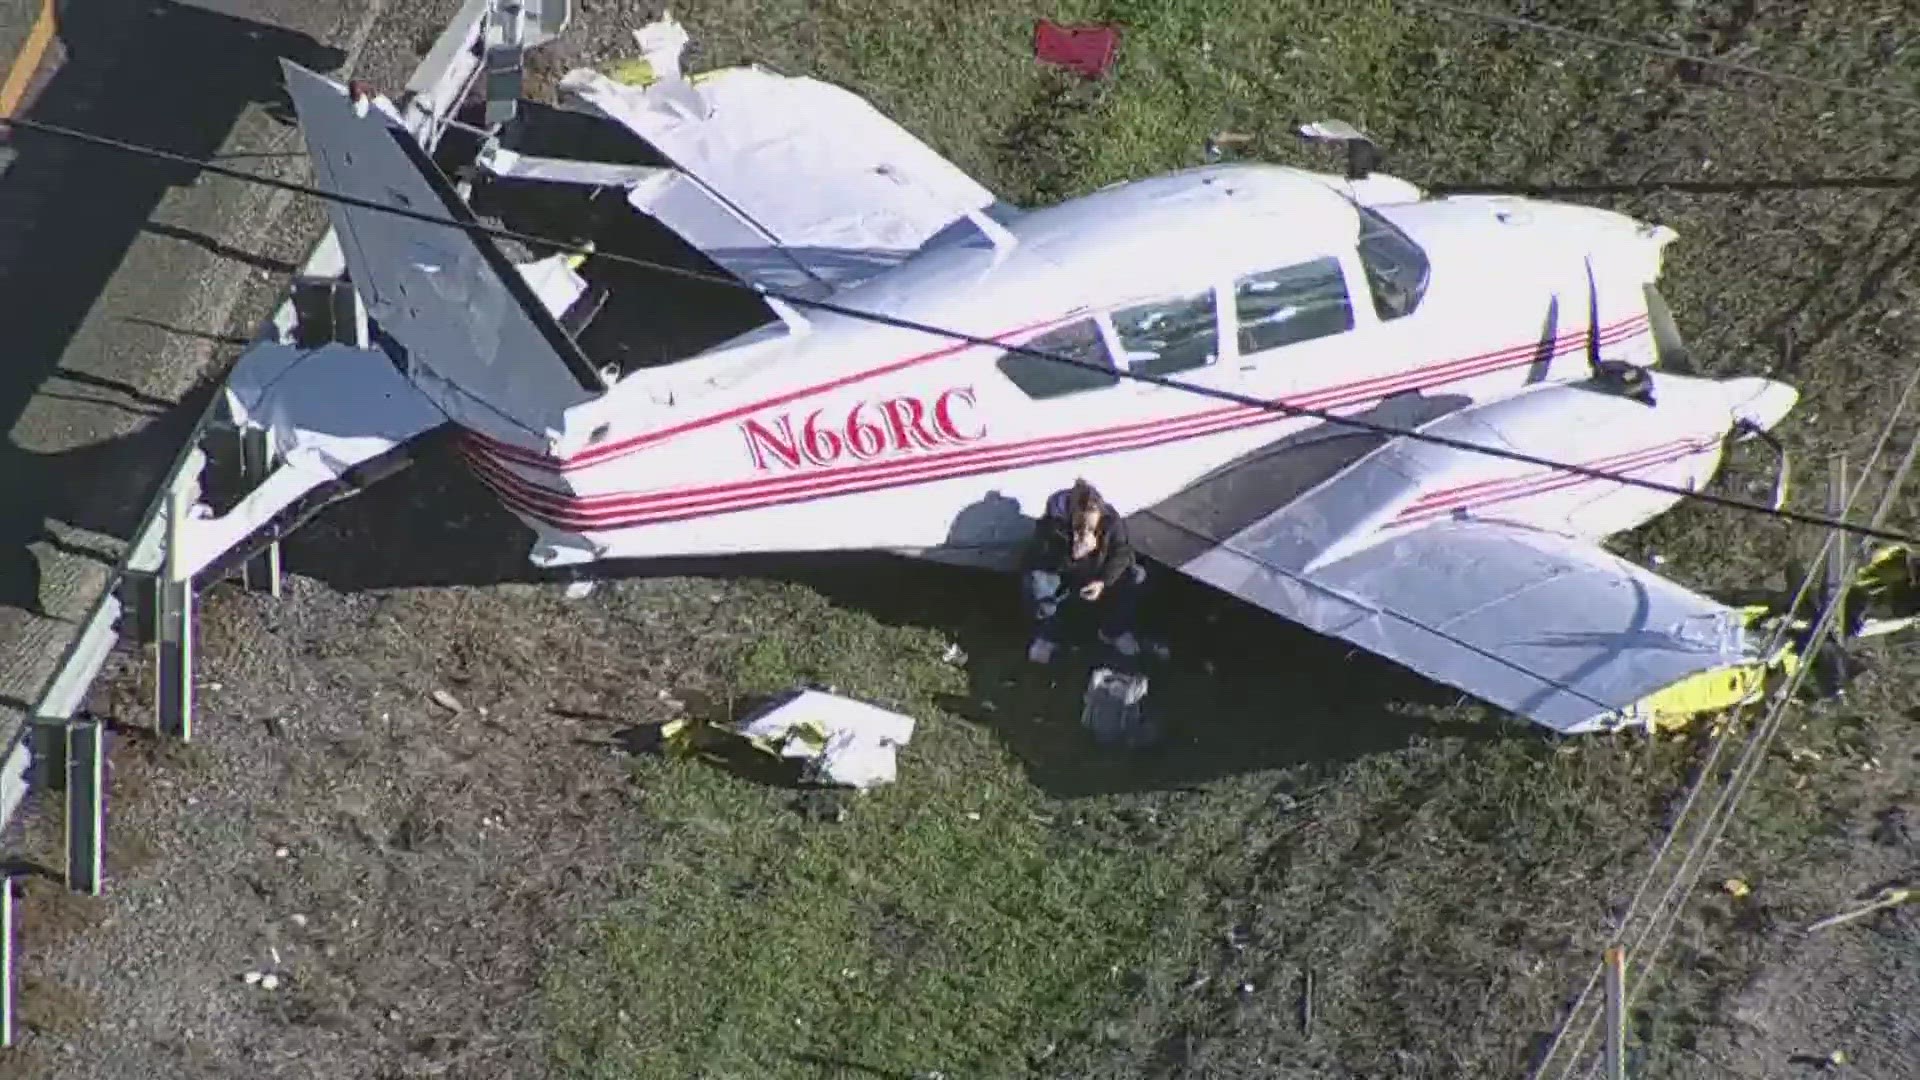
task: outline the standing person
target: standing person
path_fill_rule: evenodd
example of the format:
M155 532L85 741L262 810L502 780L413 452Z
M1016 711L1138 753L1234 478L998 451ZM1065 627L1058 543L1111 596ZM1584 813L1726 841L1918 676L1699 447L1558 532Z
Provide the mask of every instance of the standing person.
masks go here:
M1050 496L1022 561L1024 599L1036 630L1028 655L1034 663L1047 663L1060 643L1065 620L1088 612L1097 618L1100 639L1124 656L1132 657L1140 650L1133 623L1146 573L1130 545L1123 519L1089 482L1079 478L1071 487Z

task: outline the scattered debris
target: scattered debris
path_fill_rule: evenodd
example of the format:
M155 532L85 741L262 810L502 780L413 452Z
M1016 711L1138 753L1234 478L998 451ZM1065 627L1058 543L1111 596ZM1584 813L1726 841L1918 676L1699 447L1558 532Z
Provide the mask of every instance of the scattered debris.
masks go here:
M942 662L953 665L964 665L969 657L957 643L950 643L942 655Z
M1750 886L1744 881L1738 878L1728 878L1723 883L1723 890L1735 898L1744 898L1751 893Z
M1219 131L1208 137L1204 144L1204 158L1209 163L1217 162L1224 158L1227 147L1243 145L1252 141L1252 135L1227 131Z
M443 689L437 689L432 692L431 697L434 702L453 713L457 714L464 711L464 706L454 695Z
M284 859L289 857L290 853L290 849L284 846L275 849L274 854L276 858Z
M658 81L678 79L682 73L680 65L681 55L691 37L667 9L659 19L632 32L641 52L641 57L617 63L609 71L609 76L616 81L627 85L646 86Z
M1912 898L1913 890L1909 888L1888 888L1882 890L1875 899L1860 907L1819 920L1807 927L1808 932L1812 932L1857 919L1872 913L1899 905Z
M263 973L256 971L247 971L242 977L244 982L248 985L257 985L262 979Z
M1042 62L1065 68L1089 79L1100 78L1108 69L1116 57L1119 33L1117 27L1101 24L1061 25L1046 19L1036 22L1033 47L1036 58Z
M297 927L305 928L308 922L307 916L303 914L297 913L290 916L290 921Z
M271 991L277 989L281 983L278 976L269 972L261 977L259 984L263 989Z
M783 758L800 758L806 763L802 779L864 790L894 781L896 774L895 750L909 742L915 725L912 718L829 692L806 688L778 700L741 722L736 731L760 748Z
M564 590L565 597L569 599L581 599L591 595L595 587L595 581L587 579L571 581Z

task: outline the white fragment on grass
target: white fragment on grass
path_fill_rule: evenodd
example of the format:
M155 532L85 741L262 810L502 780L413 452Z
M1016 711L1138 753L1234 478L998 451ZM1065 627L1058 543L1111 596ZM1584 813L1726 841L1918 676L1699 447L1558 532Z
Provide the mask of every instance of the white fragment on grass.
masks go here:
M270 973L263 976L260 981L260 985L263 989L271 991L277 989L280 983L278 976Z
M456 714L464 711L464 707L456 697L444 689L436 689L431 693L432 700L437 704Z
M943 662L954 665L964 664L967 659L967 655L957 643L950 643L945 650L942 657Z
M587 597L593 592L596 583L591 580L576 580L568 584L563 592L567 599L581 599Z
M977 812L967 812L965 815L968 820L977 822L982 820L982 815Z
M244 982L248 985L255 985L262 981L263 976L261 972L257 971L247 971L242 977Z
M308 922L307 915L296 913L290 916L290 920L295 926L304 928Z
M270 946L269 952L272 960L275 966L281 966L282 960L276 948Z
M290 854L289 848L283 846L275 849L275 857L283 859L288 858Z

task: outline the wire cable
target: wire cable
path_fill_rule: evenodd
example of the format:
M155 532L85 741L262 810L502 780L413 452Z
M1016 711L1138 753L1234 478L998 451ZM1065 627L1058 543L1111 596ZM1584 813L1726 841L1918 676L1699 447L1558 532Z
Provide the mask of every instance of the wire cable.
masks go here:
M1628 950L1639 974L1623 1003L1629 1007L1646 984L1680 917L1677 899L1691 889L1721 840L1739 801L1764 760L1763 753L1777 733L1785 709L1812 668L1812 663L1840 606L1838 596L1831 597L1814 624L1800 666L1774 698L1771 708L1752 729L1744 752L1724 782L1717 799ZM1730 724L1713 742L1696 782L1692 784L1672 825L1666 831L1612 936L1615 943L1626 939L1642 903L1710 781L1734 731ZM1920 366L1916 366L1881 431L1858 479L1841 501L1841 516L1851 513L1920 385ZM1819 577L1839 533L1830 531L1814 557L1764 654L1773 655L1791 629L1791 614L1800 609ZM1543 1076L1586 1008L1602 976L1605 965L1597 965L1541 1059L1535 1077ZM1592 1014L1582 1027L1569 1059L1557 1075L1563 1078L1577 1070L1600 1018ZM1913 447L1885 491L1873 519L1885 520L1906 477ZM1655 945L1640 957L1650 937Z
M1501 25L1585 41L1589 43L1630 50L1739 72L1761 78L1901 105L1906 108L1920 108L1920 99L1780 72L1750 64L1704 56L1683 50L1580 30L1519 16L1459 6L1434 0L1401 0L1411 5Z
M1680 500L1698 502L1901 544L1920 545L1920 536L1838 521L1811 514L1524 453L1339 414L1278 399L1267 399L1135 371L1130 371L960 331L775 290L731 277L617 253L598 251L578 244L380 203L300 183L225 167L202 159L27 118L13 118L3 122L28 130L192 167L245 182L262 184L331 202L540 247L591 256L726 289L749 292L799 308L811 308L854 319L1053 362L1215 399L1250 409L1312 419L1389 438L1406 438L1468 453L1504 459L1545 469L1667 494Z

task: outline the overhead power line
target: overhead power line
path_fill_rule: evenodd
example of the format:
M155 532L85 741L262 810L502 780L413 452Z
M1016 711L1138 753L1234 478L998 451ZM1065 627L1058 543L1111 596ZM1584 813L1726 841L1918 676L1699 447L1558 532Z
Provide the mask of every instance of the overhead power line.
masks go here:
M33 119L12 118L4 122L28 130L183 165L246 182L269 186L327 201L534 246L595 257L734 291L743 291L790 305L1081 368L1105 375L1152 384L1253 409L1316 420L1389 438L1404 438L1569 474L1667 494L1679 498L1901 544L1920 545L1920 537L1873 526L1860 525L1726 496L1368 420L1279 400L1272 400L1100 364L948 328L778 291L730 277L619 253L594 250L583 245L389 205L308 185L225 167L211 161Z
M1816 88L1836 93L1896 104L1908 108L1920 108L1920 99L1780 72L1750 64L1701 55L1678 49L1575 29L1519 16L1460 6L1435 0L1401 0L1414 6L1501 25L1580 40L1595 44L1641 52L1734 71L1774 81Z

